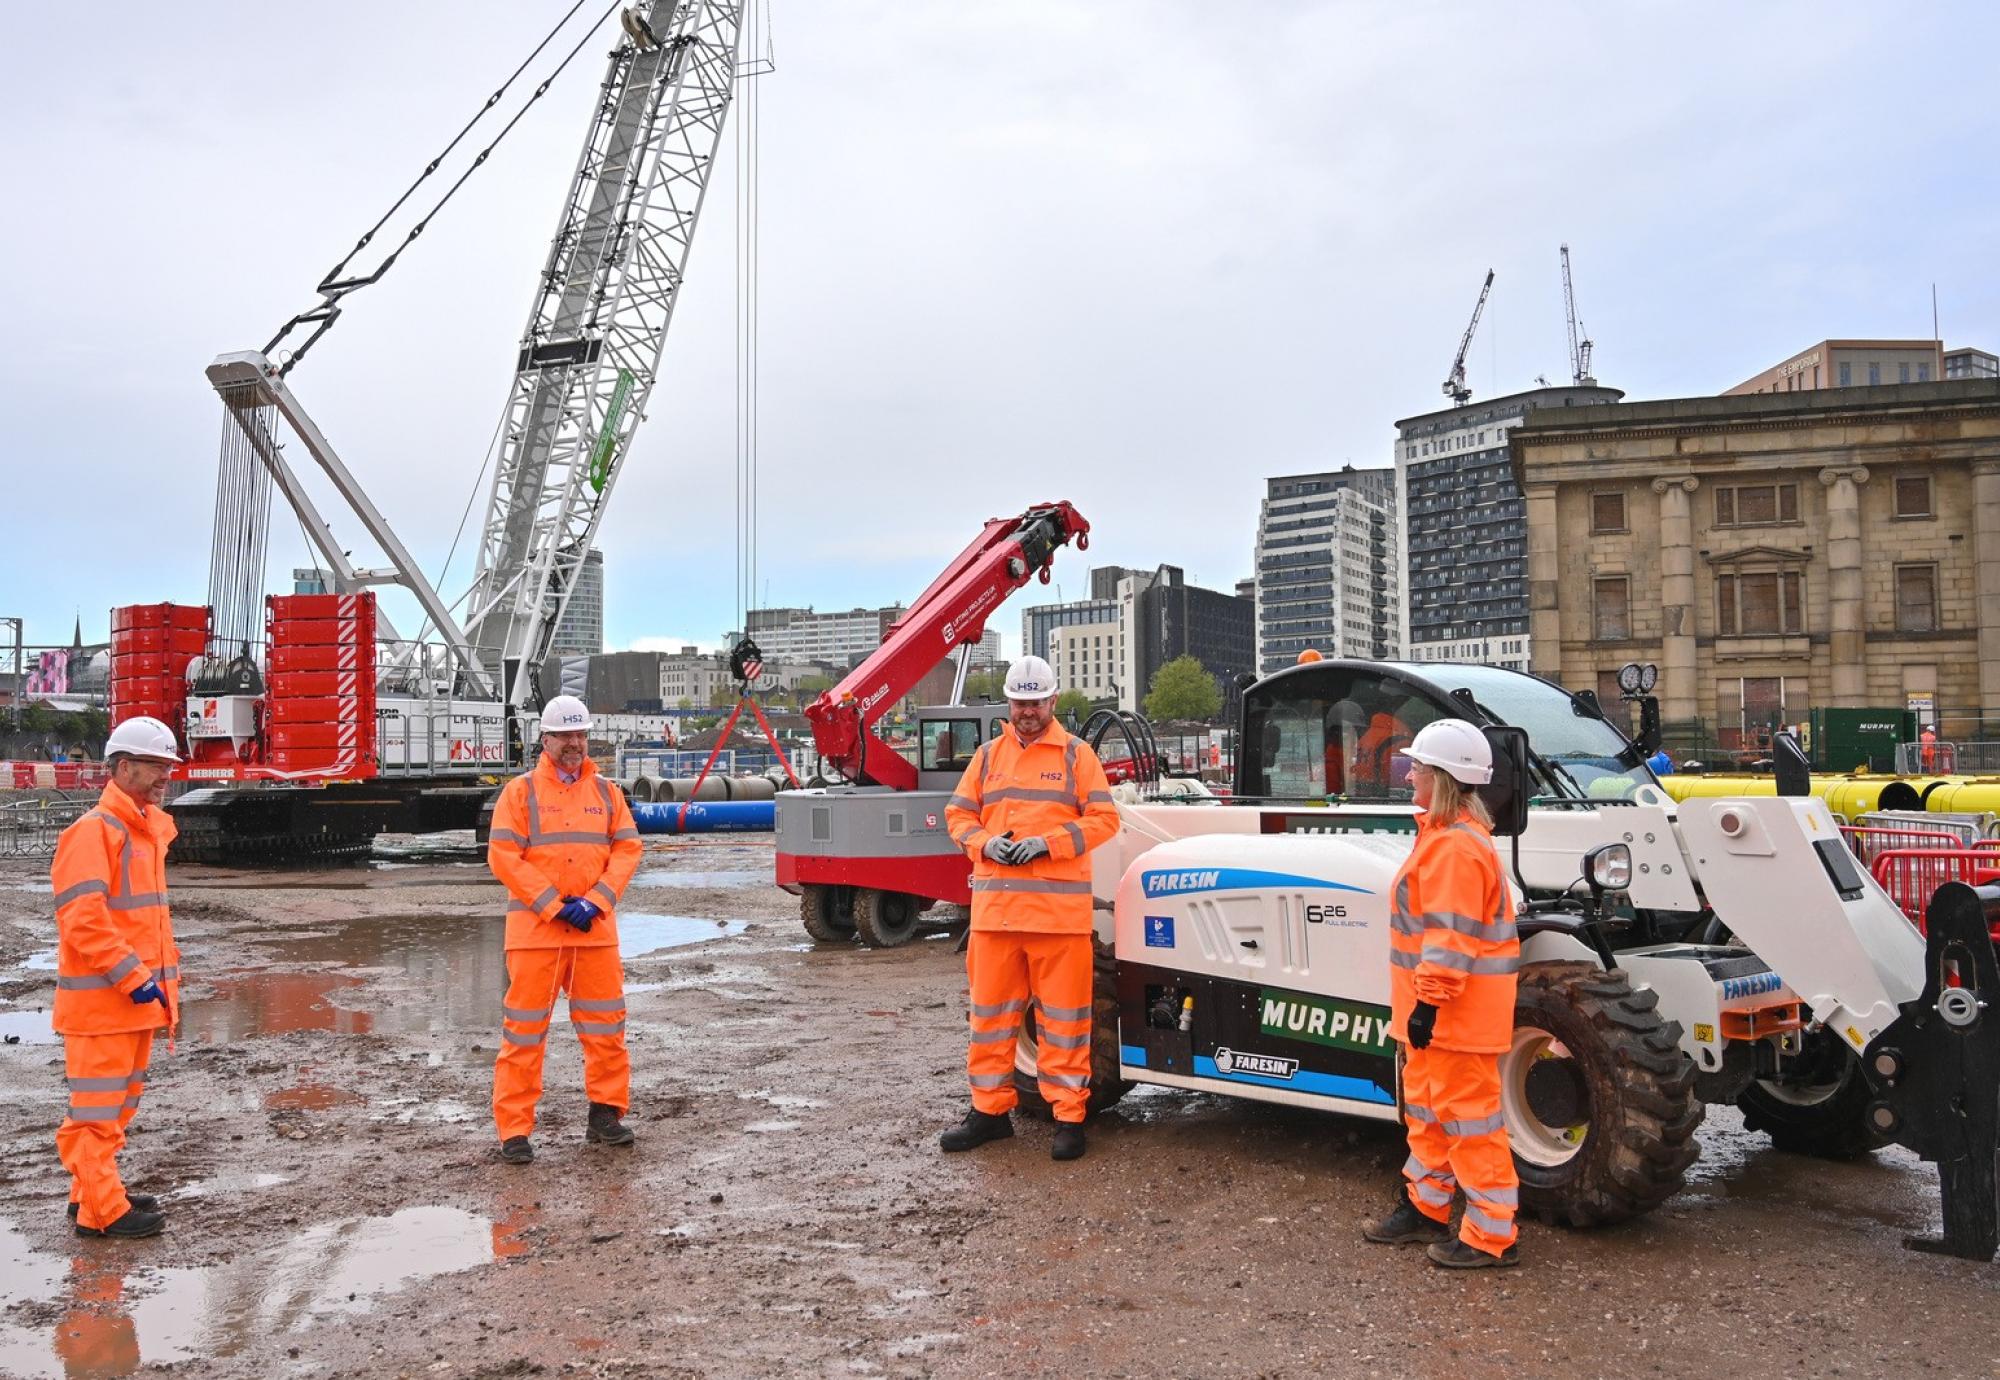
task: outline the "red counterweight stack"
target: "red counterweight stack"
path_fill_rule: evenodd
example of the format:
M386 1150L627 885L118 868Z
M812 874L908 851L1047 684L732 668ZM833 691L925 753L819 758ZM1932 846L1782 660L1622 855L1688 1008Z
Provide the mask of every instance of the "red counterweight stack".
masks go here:
M364 594L271 596L267 600L267 647L265 727L267 765L284 772L316 772L347 779L370 777L376 774L376 607L373 593Z
M210 633L210 610L204 606L185 606L163 603L114 608L111 612L110 675L110 723L114 726L141 714L159 719L172 728L184 751L188 663L204 653Z

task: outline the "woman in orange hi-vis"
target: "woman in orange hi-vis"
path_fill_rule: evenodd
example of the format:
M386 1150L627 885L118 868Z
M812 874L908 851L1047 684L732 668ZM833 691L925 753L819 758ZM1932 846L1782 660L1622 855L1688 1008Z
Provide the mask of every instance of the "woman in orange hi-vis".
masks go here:
M969 1077L972 1108L963 1122L940 1137L944 1151L963 1151L1012 1134L1016 1037L1030 1001L1036 1009L1038 1087L1059 1122L1051 1147L1052 1159L1069 1160L1083 1155L1090 1068L1094 965L1091 869L1086 853L1115 835L1120 825L1104 771L1093 749L1054 722L1055 676L1046 660L1029 655L1011 665L1003 688L1010 703L1010 728L980 747L947 806L948 833L973 858L972 915L967 954L970 995Z
M1492 747L1476 725L1450 718L1425 726L1406 749L1419 816L1416 846L1393 882L1390 920L1392 1035L1404 1045L1403 1099L1410 1154L1404 1168L1406 1197L1392 1214L1365 1227L1366 1239L1383 1244L1425 1243L1431 1262L1448 1268L1515 1265L1518 1181L1502 1116L1498 1056L1511 1046L1519 953L1512 898L1492 838L1490 813L1470 787L1492 781ZM1450 1207L1458 1190L1466 1197L1458 1237L1449 1239Z
M600 776L586 752L590 713L575 696L557 696L543 709L541 754L534 770L507 783L496 805L489 836L488 864L513 897L506 919L505 947L509 979L493 1093L493 1109L504 1162L526 1164L534 1158L530 1138L541 1091L545 1044L557 996L567 993L570 1016L582 1047L589 1104L586 1141L629 1146L636 1138L621 1120L629 1105L630 1069L625 1040L625 1004L615 911L644 851L623 791Z
M51 1025L64 1038L69 1107L56 1137L59 1154L71 1177L69 1208L78 1236L143 1237L159 1233L166 1221L153 1196L126 1193L115 1163L139 1104L156 1031L173 1026L179 1011L179 957L168 910L164 862L177 829L161 802L173 763L180 760L173 732L158 719L141 716L119 723L105 744L112 775L96 806L61 833L51 872L58 936L56 993Z

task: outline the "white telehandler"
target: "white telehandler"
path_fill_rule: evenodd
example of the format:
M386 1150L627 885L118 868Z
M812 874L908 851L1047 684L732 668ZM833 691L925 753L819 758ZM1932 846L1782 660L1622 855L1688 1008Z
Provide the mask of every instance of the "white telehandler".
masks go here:
M1616 1222L1649 1210L1681 1187L1707 1103L1733 1102L1782 1149L1831 1157L1857 1156L1894 1140L1940 1164L1944 1238L1911 1245L1986 1260L1996 1251L1995 1150L2000 1104L2000 1022L1987 1006L2000 991L1987 915L2000 916L2000 890L1947 886L1932 903L1925 938L1855 861L1824 803L1804 794L1804 760L1782 759L1779 797L1671 801L1643 765L1657 741L1657 710L1648 696L1637 742L1609 722L1595 698L1525 674L1484 666L1323 660L1288 668L1246 688L1235 798L1219 801L1185 782L1174 799L1118 787L1124 830L1096 854L1098 968L1092 1106L1102 1110L1137 1082L1196 1089L1393 1121L1399 1117L1396 1054L1388 1033L1388 887L1413 839L1415 809L1394 748L1428 721L1455 716L1482 726L1496 746L1496 843L1515 884L1522 951L1515 1038L1501 1060L1503 1106L1529 1212L1575 1227ZM1032 1038L1018 1041L1017 1078L1025 1103L1036 1106Z

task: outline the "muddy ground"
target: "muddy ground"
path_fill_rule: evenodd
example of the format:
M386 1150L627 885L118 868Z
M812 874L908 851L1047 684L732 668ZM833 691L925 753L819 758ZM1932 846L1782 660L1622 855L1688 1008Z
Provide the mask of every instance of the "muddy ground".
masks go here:
M1848 1165L1780 1156L1728 1111L1712 1111L1688 1189L1646 1220L1595 1233L1524 1227L1522 1269L1465 1276L1431 1270L1417 1253L1364 1246L1356 1227L1386 1201L1403 1151L1394 1129L1176 1091L1140 1091L1094 1125L1087 1159L1052 1164L1045 1126L967 1156L941 1157L934 1136L963 1110L964 980L946 939L880 952L809 947L788 897L770 885L770 843L738 837L650 842L624 917L637 1148L584 1147L580 1060L559 1016L533 1166L499 1165L486 1112L502 989L500 897L468 844L441 853L387 849L370 868L262 876L189 866L171 878L188 985L178 1050L155 1052L146 1100L123 1160L128 1185L167 1196L169 1231L148 1242L79 1241L69 1232L52 1133L64 1105L60 1048L47 1034L54 942L42 866L0 862L0 1171L0 1375L197 1376L1359 1375L1996 1374L2000 1268L1906 1253L1901 1236L1936 1227L1935 1179L1898 1150Z

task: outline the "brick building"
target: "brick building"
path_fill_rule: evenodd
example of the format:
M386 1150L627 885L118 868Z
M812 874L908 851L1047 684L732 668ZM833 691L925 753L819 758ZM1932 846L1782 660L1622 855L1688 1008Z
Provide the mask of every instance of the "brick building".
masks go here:
M1810 707L1934 708L1946 737L2000 735L2000 380L1797 391L1538 410L1509 439L1512 464L1526 499L1532 670L1573 688L1592 688L1615 699L1611 676L1627 660L1658 663L1662 712L1671 733L1757 749L1777 723L1803 723Z

